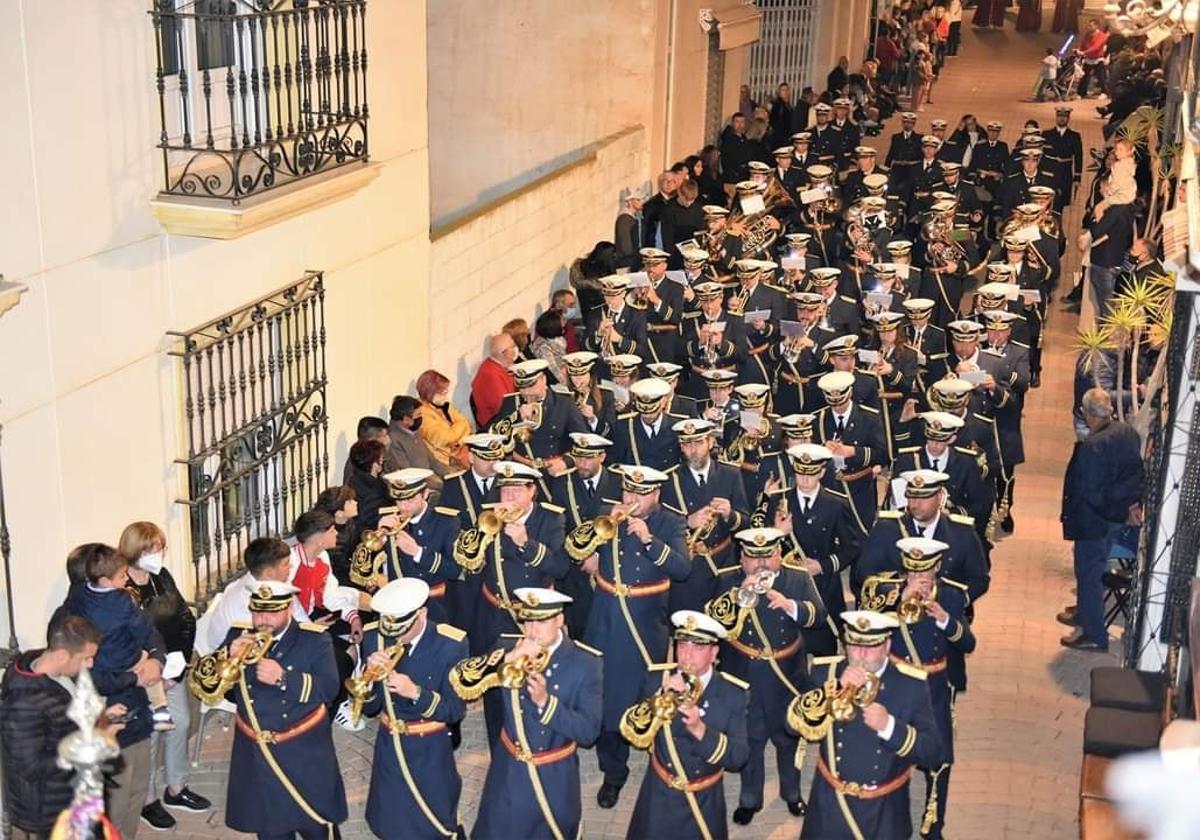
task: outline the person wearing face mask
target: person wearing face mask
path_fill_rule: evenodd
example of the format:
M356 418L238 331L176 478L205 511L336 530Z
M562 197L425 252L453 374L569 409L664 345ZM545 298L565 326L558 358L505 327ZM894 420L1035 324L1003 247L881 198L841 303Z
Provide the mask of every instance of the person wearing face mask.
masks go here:
M189 662L192 657L197 622L165 564L166 536L158 525L140 520L127 526L121 535L117 550L128 565L128 577L125 586L162 636L167 656ZM188 789L188 762L187 747L190 725L189 694L183 672L171 678L164 676L161 684L165 691L165 706L154 710L155 731L151 739L149 767L150 777L142 820L158 831L175 826L175 820L165 809L201 812L211 808L209 800ZM158 786L158 759L161 754L165 784L160 799Z
M421 413L420 436L436 460L446 467L464 468L469 464L463 439L472 432L470 421L450 402L451 381L438 371L430 369L422 373L417 379L415 388L421 401Z
M390 410L389 436L390 442L385 452L382 472L391 472L408 467L428 469L434 473L429 485L436 495L440 494L443 484L443 478L450 470L446 461L440 460L426 441L421 431L427 416L439 415L451 429L454 425L440 407L431 404L429 410L424 407L421 400L407 395L399 395L394 398ZM463 431L458 443L470 433L469 427ZM450 411L448 401L443 407ZM448 384L443 390L448 393Z

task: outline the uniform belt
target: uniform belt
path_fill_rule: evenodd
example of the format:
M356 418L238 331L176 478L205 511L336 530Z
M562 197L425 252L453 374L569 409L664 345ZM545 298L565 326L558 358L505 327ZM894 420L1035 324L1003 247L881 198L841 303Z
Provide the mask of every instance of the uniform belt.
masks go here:
M655 333L659 333L678 332L678 326L673 324L648 324L647 327L648 332Z
M651 753L650 762L656 773L663 782L673 789L693 793L701 792L719 783L723 779L724 769L719 769L713 773L682 784L680 780L675 774L670 773L654 753Z
M445 596L446 588L446 582L441 582L437 584L430 586L428 597L435 598L441 598Z
M491 591L490 587L485 583L481 588L485 598L490 604L498 609L506 610L512 612L515 608L511 601L499 597Z
M746 645L735 639L726 639L730 646L744 655L752 659L768 659L783 660L791 657L800 649L802 642L802 637L798 636L792 643L781 649L774 649L769 652L765 650Z
M720 365L709 367L705 367L694 364L691 365L693 372L703 375L702 374L707 371L717 370L730 371L736 371L736 366L732 365Z
M840 471L836 474L839 480L847 482L855 481L867 476L873 472L871 467L867 467L860 470L849 473Z
M254 728L239 715L234 716L237 729L248 738L266 744L280 744L303 735L323 721L327 713L325 705L321 705L294 725L287 729L278 731L263 730L256 732Z
M907 161L895 160L892 165L895 166L915 166L919 161L915 160Z
M891 653L891 658L894 662L906 664L913 667L917 667L924 671L929 675L941 673L947 669L947 659L944 657L936 659L917 665L904 658Z
M539 766L557 763L570 757L576 752L577 746L574 741L562 747L538 752L530 752L512 741L506 730L502 729L500 735L500 741L511 756L522 762Z
M901 392L894 392L886 391L882 393L882 398L885 400L894 400L901 399L905 395Z
M705 546L705 552L710 555L716 555L726 550L731 544L731 536L727 536L715 544L710 546Z
M911 770L907 770L900 775L882 785L874 786L865 786L856 782L847 782L834 775L821 756L818 756L816 764L819 774L838 792L844 795L866 800L881 798L887 796L903 787L908 783Z
M779 376L786 382L797 385L805 385L810 381L810 377L797 376L784 372L780 372Z
M402 736L416 736L421 737L439 732L447 729L447 725L439 721L422 720L406 721L392 718L388 716L381 716L381 725L391 733Z
M1071 163L1073 159L1069 157L1058 157L1050 155L1042 155L1047 159L1062 163Z
M598 588L612 595L627 597L646 597L666 593L670 587L670 580L666 579L651 584L635 584L631 585L622 583L618 584L608 580L598 573L594 578Z
M768 344L763 344L756 347L750 347L748 351L749 355L754 356L760 355L767 350L771 346Z

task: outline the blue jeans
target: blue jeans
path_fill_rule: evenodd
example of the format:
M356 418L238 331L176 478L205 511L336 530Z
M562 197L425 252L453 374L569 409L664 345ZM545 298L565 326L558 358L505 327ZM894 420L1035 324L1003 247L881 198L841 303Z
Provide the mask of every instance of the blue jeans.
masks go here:
M1079 624L1085 638L1090 641L1107 646L1108 636L1104 621L1104 594L1102 577L1106 570L1112 539L1122 526L1120 523L1110 523L1105 531L1098 537L1075 540L1073 547L1074 567L1077 589L1077 613Z
M1088 270L1096 316L1101 317L1108 313L1110 301L1113 295L1118 271L1116 267L1107 267L1091 265Z

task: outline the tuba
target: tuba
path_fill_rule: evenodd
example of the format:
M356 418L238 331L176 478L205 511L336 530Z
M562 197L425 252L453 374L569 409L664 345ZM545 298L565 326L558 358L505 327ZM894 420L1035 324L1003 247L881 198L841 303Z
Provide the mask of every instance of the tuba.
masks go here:
M227 648L221 648L213 653L200 658L189 674L188 685L193 694L206 704L213 706L225 700L225 696L241 679L246 667L264 658L274 641L272 632L266 628L253 633L250 643L236 656L230 656Z
M486 552L502 531L505 525L516 521L523 513L518 509L503 505L497 505L480 513L475 527L461 530L453 543L452 555L455 561L468 573L475 574L482 570L486 562Z
M540 646L537 654L516 656L512 661L506 662L507 650L499 648L486 655L470 657L458 663L451 669L448 678L453 689L460 698L469 702L479 698L487 691L496 687L519 689L524 686L530 675L544 672L549 663L550 651Z
M582 562L597 552L601 546L614 538L618 532L620 524L630 518L637 516L638 507L635 503L632 507L623 509L614 514L602 514L591 520L584 521L567 535L564 547L570 557L576 562Z
M350 582L358 586L365 587L374 587L379 575L383 573L384 560L379 556L394 535L405 529L411 516L407 514L399 514L396 526L363 531L359 543L352 554L350 568ZM385 508L380 512L387 512Z
M363 706L370 695L375 684L385 679L394 669L404 655L406 646L402 643L397 643L384 650L388 656L388 661L385 667L377 668L369 664L359 675L349 677L343 682L351 701L350 719L352 723L357 723L361 717Z
M682 691L662 687L652 696L625 710L620 719L619 728L620 734L636 748L645 750L651 747L658 732L664 724L669 726L679 709L697 704L704 687L697 677L684 671L678 671L686 683L686 688Z
M847 686L837 687L833 680L829 680L821 687L805 692L791 701L786 714L788 725L807 740L816 741L826 738L834 722L846 723L854 719L858 712L876 701L880 686L880 679L869 672L863 686Z

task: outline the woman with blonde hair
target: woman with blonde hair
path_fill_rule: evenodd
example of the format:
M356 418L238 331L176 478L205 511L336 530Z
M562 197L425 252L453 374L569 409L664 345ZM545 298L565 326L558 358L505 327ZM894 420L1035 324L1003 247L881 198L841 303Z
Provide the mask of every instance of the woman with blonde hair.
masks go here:
M438 461L446 465L464 469L470 466L464 440L472 431L470 423L466 418L450 401L450 380L436 370L429 369L420 375L416 383L417 394L422 403L420 415L422 419L419 434Z
M178 654L185 663L191 661L196 628L196 620L170 572L165 566L166 537L159 525L139 520L127 526L122 533L118 545L118 552L128 564L127 588L162 637L169 658ZM173 678L164 677L161 684L165 691L167 717L159 723L159 713L155 713L156 727L151 739L148 794L142 812L142 820L157 830L170 829L176 821L164 808L197 812L207 811L212 806L209 801L188 789L188 761L187 748L190 725L189 694L184 676L181 672ZM165 777L165 785L159 798L158 780ZM158 776L159 755L163 760L163 777ZM163 724L173 723L173 729Z

